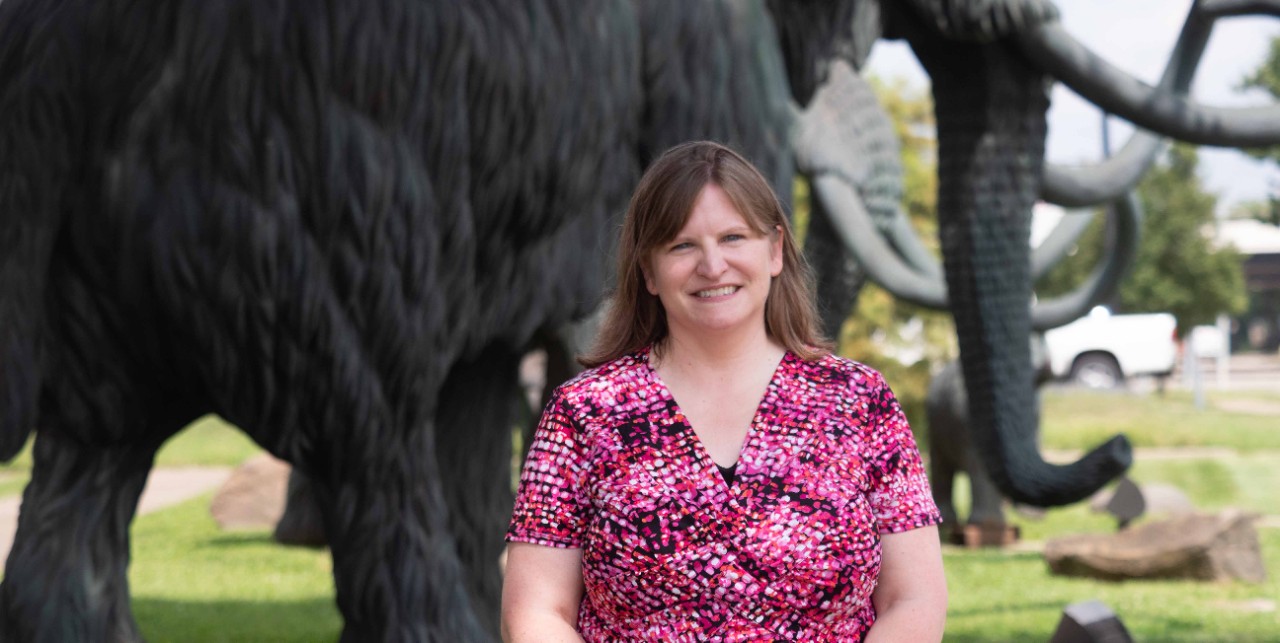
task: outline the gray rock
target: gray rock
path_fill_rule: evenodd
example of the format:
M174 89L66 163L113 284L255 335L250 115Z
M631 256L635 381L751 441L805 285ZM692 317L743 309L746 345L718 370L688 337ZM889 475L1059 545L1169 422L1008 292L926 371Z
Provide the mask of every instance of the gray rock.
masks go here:
M1197 509L1188 496L1178 488L1172 485L1162 483L1138 484L1145 504L1145 516L1167 516L1193 512ZM1112 501L1114 494L1114 488L1109 488L1100 491L1092 496L1089 501L1089 509L1096 513L1106 512L1108 504Z
M1084 534L1050 540L1045 544L1044 555L1052 573L1067 576L1081 576L1110 580L1143 579L1184 579L1209 581L1238 580L1256 583L1264 582L1266 575L1255 525L1258 516L1234 510L1228 510L1215 514L1188 513L1139 525L1113 534Z
M224 530L243 529L269 529L274 527L283 513L290 465L266 453L261 453L250 458L237 468L216 493L211 504L210 511L220 528Z

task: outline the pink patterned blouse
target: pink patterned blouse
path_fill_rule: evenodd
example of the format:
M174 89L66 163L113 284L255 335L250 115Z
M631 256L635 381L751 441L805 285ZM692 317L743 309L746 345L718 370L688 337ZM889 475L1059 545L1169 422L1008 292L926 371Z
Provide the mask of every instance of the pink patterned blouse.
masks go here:
M877 371L833 355L809 363L788 352L774 374L746 437L732 485L726 482L649 362L647 349L586 372L558 388L543 415L522 474L508 540L565 548L582 548L585 590L577 627L585 641L859 641L876 618L870 599L881 566L880 535L940 523L912 434L893 394Z

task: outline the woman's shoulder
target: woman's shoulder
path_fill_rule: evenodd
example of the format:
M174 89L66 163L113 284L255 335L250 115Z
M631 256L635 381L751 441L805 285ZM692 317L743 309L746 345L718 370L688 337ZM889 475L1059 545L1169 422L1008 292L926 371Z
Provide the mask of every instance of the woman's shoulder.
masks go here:
M870 388L883 385L884 380L882 375L875 369L855 360L832 353L828 353L815 360L809 361L798 360L800 370L813 379L837 386L852 386L858 388Z
M590 407L598 404L607 406L616 403L616 398L644 384L648 380L645 376L648 368L647 348L638 350L608 362L581 372L558 386L553 393L552 400L563 400L575 407L587 402Z

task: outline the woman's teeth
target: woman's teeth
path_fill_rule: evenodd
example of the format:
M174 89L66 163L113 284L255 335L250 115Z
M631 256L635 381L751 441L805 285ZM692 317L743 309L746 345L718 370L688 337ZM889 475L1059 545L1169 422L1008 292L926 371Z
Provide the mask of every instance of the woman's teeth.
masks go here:
M707 298L721 296L731 294L737 290L737 286L728 286L716 289L700 291L695 294L701 298Z

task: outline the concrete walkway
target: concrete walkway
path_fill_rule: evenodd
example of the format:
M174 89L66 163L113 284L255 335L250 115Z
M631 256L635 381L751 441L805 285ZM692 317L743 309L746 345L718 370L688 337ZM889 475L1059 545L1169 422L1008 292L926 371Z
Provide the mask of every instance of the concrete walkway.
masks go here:
M228 477L233 469L227 467L176 467L152 469L139 503L138 514L144 514L176 504L198 495L217 489ZM0 570L7 560L16 530L21 499L19 495L0 499Z

